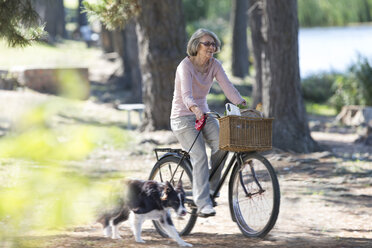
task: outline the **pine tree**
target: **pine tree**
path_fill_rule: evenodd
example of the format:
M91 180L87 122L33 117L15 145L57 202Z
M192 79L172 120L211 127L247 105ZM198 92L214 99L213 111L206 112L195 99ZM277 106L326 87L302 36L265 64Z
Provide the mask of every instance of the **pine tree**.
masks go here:
M9 46L27 46L33 41L40 39L44 34L44 25L40 25L39 21L39 17L33 8L30 0L0 0L0 38L5 39L8 43Z
M101 1L92 3L88 1L83 1L84 6L88 14L89 18L94 18L98 19L105 25L107 29L112 30L119 28L124 28L125 24L129 21L134 17L139 14L140 10L140 5L138 0L103 0Z

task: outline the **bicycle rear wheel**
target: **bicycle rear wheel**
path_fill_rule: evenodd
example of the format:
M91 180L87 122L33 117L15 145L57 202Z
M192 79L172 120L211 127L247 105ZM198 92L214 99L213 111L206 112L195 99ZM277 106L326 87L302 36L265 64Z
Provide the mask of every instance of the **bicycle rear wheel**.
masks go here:
M245 236L252 237L264 237L274 226L279 213L280 197L280 192L278 180L275 172L272 166L268 160L262 156L256 153L242 155L243 162L241 166L237 166L232 173L229 185L229 198L230 210L234 221L236 221L241 231Z
M182 181L183 188L186 194L185 206L187 210L188 214L183 217L178 217L173 208L171 211L172 220L175 227L180 235L188 235L191 231L195 224L197 218L196 211L197 210L193 203L192 198L192 170L190 164L189 166L185 159L179 166L172 181L171 182L172 175L176 169L181 157L174 155L164 157L157 162L151 171L149 179L154 180L161 182L169 181L175 187L181 179ZM166 231L161 227L157 221L153 221L155 227L158 233L164 237L168 237Z

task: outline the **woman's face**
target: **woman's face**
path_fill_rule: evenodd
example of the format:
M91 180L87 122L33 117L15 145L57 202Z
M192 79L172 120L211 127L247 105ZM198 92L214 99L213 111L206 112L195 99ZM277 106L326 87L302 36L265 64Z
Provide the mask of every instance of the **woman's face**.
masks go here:
M216 50L216 44L214 40L211 36L207 35L201 37L197 55L200 56L204 57L208 59L212 57Z

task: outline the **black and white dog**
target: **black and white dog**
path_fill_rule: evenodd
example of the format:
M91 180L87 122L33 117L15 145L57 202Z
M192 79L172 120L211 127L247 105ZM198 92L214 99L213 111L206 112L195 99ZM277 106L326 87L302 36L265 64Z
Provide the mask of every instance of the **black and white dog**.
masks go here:
M184 206L185 193L182 187L182 182L178 183L177 187L173 188L171 184L167 181L165 184L154 181L131 180L126 183L126 193L120 204L113 211L102 214L98 220L103 226L105 236L115 239L121 238L118 231L118 228L121 223L129 219L136 242L146 243L141 237L142 225L144 221L148 219L153 220L157 220L170 237L174 239L180 246L186 246L191 247L192 245L182 240L172 222L169 211L172 207L174 209L178 216L186 216L186 210Z

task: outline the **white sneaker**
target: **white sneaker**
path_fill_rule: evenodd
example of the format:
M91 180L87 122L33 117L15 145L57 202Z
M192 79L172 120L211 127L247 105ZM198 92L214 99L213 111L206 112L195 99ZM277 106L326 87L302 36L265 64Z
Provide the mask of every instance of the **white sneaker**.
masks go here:
M216 212L211 205L207 205L203 207L199 212L199 216L204 217L214 216L216 213Z

